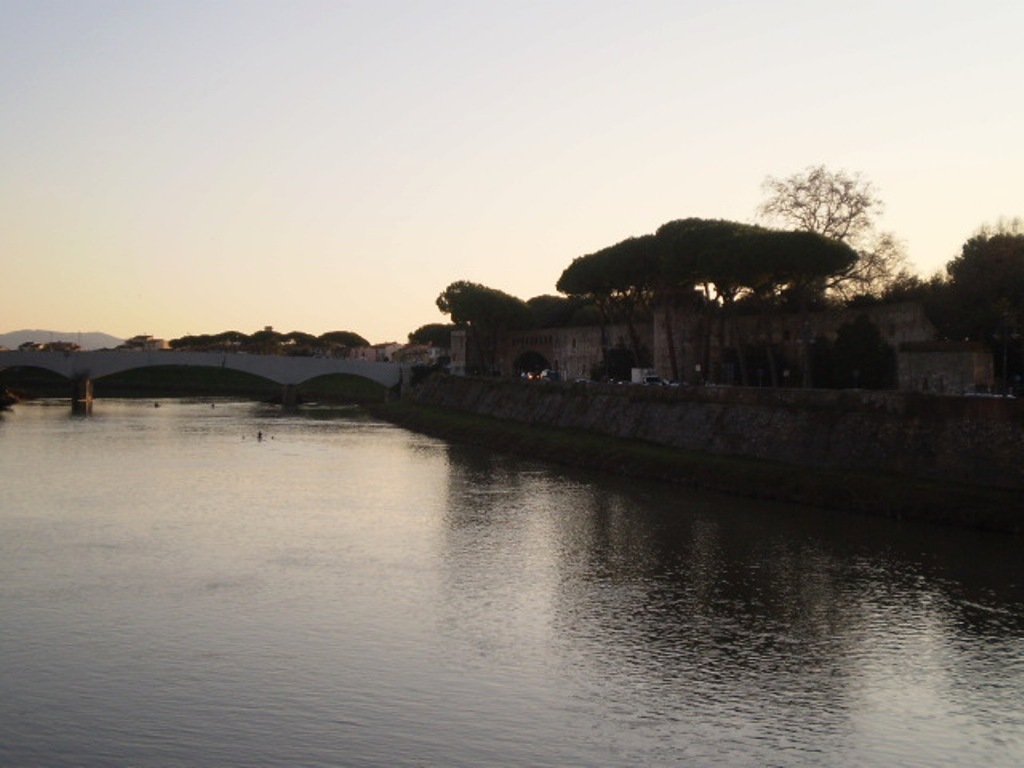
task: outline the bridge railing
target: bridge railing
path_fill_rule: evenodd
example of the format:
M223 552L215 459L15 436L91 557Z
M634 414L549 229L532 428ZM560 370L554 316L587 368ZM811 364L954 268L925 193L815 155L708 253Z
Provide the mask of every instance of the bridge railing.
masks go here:
M189 366L228 369L252 374L284 386L293 388L309 380L323 375L340 374L359 376L376 382L387 388L402 384L402 366L396 363L383 363L332 358L298 357L275 355L254 355L242 353L163 351L106 350L77 352L29 351L12 351L0 351L0 368L31 367L52 371L72 381L91 381L124 371L142 368L173 366Z

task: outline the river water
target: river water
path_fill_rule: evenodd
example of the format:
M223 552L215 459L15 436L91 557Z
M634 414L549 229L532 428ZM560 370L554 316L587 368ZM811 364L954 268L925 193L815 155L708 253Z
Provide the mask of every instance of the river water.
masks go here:
M98 400L90 417L72 417L67 402L23 403L0 419L0 766L1008 766L1024 764L1024 570L1019 539L744 501L578 472L423 437L346 409L312 409L289 414L246 402Z

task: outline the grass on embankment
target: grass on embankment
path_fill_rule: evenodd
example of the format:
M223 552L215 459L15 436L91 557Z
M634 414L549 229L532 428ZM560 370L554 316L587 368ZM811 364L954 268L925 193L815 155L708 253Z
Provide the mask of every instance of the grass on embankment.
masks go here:
M587 432L537 426L403 401L368 406L374 415L409 429L453 441L478 445L547 461L638 478L675 483L689 487L759 499L774 500L903 519L915 519L970 528L1006 532L1020 532L1024 514L1020 508L1020 494L1015 491L940 483L899 476L810 468L772 462L694 452Z

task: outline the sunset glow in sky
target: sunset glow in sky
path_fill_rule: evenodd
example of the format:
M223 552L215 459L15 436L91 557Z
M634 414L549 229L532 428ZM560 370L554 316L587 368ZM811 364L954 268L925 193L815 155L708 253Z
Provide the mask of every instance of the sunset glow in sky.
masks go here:
M1024 213L1024 4L1018 0L959 2L732 2L728 0L428 1L388 0L0 0L0 331L34 328L164 337L235 330L356 331L373 342L400 341L421 324L446 321L433 302L449 282L465 278L526 298L550 292L571 259L684 216L753 221L766 175L787 176L815 165L864 174L886 204L880 226L901 238L918 273L939 271L980 225Z

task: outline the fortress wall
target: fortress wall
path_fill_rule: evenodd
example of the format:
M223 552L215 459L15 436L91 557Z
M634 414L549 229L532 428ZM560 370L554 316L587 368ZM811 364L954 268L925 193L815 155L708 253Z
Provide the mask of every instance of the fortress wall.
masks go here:
M1011 489L1024 489L1024 401L998 398L945 397L918 393L718 387L647 387L635 385L577 384L437 376L428 379L412 396L421 403L532 424L582 430L714 454L772 460L812 468L841 468Z

